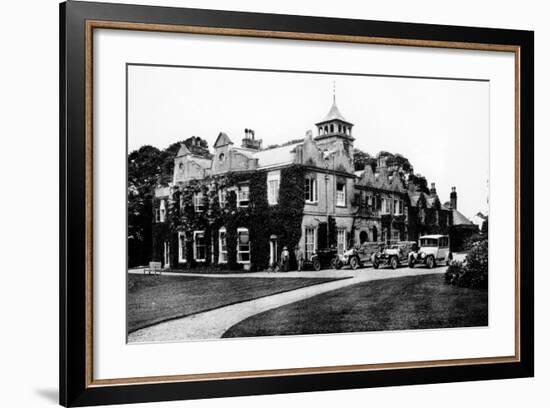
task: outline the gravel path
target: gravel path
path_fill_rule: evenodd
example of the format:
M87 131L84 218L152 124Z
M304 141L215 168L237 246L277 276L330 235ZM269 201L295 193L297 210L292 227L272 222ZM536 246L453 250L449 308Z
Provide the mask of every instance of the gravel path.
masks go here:
M220 338L230 327L247 318L256 314L317 295L367 281L415 275L442 273L446 272L446 267L431 268L408 268L388 269L359 269L355 271L349 270L327 270L316 272L265 273L218 275L220 276L206 275L214 277L244 276L269 277L295 277L294 274L299 274L299 277L341 277L346 276L350 278L337 281L319 284L257 299L222 307L217 309L165 322L133 332L128 337L128 343L168 341L188 341Z

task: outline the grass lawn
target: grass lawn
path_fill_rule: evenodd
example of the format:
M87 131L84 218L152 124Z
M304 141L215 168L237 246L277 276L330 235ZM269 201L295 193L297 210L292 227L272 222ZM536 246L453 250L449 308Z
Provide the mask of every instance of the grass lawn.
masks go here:
M231 304L321 283L338 280L327 278L221 278L180 276L128 274L127 312L128 332L170 319L212 309Z
M333 333L391 330L488 326L488 292L483 290L460 288L445 284L442 274L412 276L366 282L312 297L308 299L277 308L248 318L230 328L222 337L240 337L282 335Z

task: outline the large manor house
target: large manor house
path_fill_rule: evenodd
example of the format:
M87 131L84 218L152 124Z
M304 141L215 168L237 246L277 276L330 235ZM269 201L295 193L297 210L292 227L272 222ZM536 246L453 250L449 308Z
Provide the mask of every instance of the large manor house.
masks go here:
M246 129L240 147L226 133L220 132L211 151L202 151L182 144L175 158L172 183L156 188L154 201L153 256L166 267L176 268L205 265L219 265L248 269L266 269L277 263L285 245L291 253L299 246L308 260L319 249L334 247L340 254L351 246L367 242L386 243L391 241L414 240L427 233L448 233L458 235L461 230L474 230L474 225L457 210L457 191L452 186L448 202L442 204L433 182L429 190L420 191L395 164L387 165L384 157L380 157L374 172L370 165L357 172L354 166L354 125L341 114L333 97L333 103L327 115L316 124L315 136L310 130L300 141L263 149L262 142L256 138L253 130Z

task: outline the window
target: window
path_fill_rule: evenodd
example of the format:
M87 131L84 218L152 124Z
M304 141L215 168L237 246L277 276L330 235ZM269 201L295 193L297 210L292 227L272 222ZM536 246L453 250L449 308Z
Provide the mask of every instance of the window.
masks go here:
M246 264L250 263L250 243L249 232L247 228L237 228L237 262L242 264Z
M228 259L227 250L227 232L224 226L219 231L219 252L218 263L227 263Z
M220 153L219 156L219 160L222 164L224 161L225 157L224 153Z
M178 260L181 264L186 262L186 246L185 233L183 232L178 232Z
M339 255L343 255L343 254L346 250L346 230L344 229L338 229L337 234L337 250Z
M202 192L196 192L198 193L194 193L193 198L195 212L203 212L204 210L204 196Z
M227 195L227 191L225 188L221 188L218 192L219 206L220 208L224 208L226 205Z
M158 223L160 222L160 209L156 208L155 211L155 222Z
M240 186L238 190L238 207L248 207L249 203L249 186Z
M194 240L193 244L194 244L193 248L194 256L195 261L200 262L204 262L206 259L206 245L204 231L194 231Z
M275 171L277 172L272 172L268 173L267 180L267 185L268 201L269 205L274 205L278 203L279 190L280 180L280 171Z
M161 200L160 205L159 222L165 222L166 218L166 204L165 200Z
M382 198L381 201L381 213L384 214L385 214L389 213L388 208L388 201L384 198Z
M316 249L316 232L315 228L306 228L305 231L305 258L306 260L310 260L313 254L315 253Z
M339 206L346 206L346 184L344 183L337 183L336 198L336 205Z
M395 241L399 241L400 239L399 235L399 231L393 231L392 236L392 240Z
M317 179L312 177L305 179L304 193L305 195L305 201L309 203L313 203L318 202L318 190Z
M397 215L402 215L403 213L403 202L400 200L394 200L394 214Z

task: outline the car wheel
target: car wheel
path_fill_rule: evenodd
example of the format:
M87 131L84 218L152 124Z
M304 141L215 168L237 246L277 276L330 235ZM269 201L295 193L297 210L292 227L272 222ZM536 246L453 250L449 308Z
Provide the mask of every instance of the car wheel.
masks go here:
M392 269L397 269L398 265L398 261L396 257L392 257L390 261L390 265Z
M410 268L414 268L415 264L415 262L413 258L410 258L408 262L409 269Z
M434 268L435 264L434 259L432 256L429 256L426 261L426 266L427 264L428 269L430 269Z
M314 260L313 263L313 269L316 271L320 271L321 269L321 264L319 260Z
M331 269L339 269L338 266L339 263L337 258L333 258L331 261L330 266L331 264Z
M379 267L379 262L376 258L373 262L373 265L374 269L378 269Z
M354 270L356 270L358 268L359 264L357 257L352 257L350 260L350 267Z

